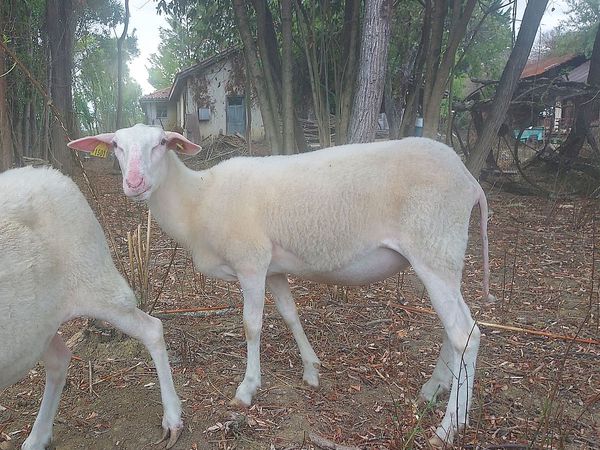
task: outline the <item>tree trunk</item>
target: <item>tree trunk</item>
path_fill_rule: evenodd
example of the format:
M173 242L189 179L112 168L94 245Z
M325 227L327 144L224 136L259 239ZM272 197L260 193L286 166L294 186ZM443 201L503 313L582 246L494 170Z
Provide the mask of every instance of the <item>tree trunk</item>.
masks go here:
M576 158L579 154L589 132L591 122L597 117L600 104L600 101L596 95L593 99L578 105L575 121L564 143L560 146L559 151L560 156L568 161ZM596 87L600 87L600 25L596 33L590 63L590 67L587 79L587 84Z
M18 102L14 102L12 110L9 113L12 135L13 146L15 151L14 152L13 157L16 157L17 162L21 159L19 155L20 153L22 157L23 147L23 140L22 142L24 122L23 124L25 108L25 104Z
M389 139L398 139L400 135L401 115L395 101L394 101L390 74L388 73L386 79L384 90L384 106L389 128ZM405 87L402 82L400 88L403 89Z
M124 28L122 33L117 40L117 97L116 120L116 129L121 129L123 126L122 109L123 111L123 46L127 35L129 22L129 0L125 0L125 7Z
M7 77L3 75L0 79L0 172L10 169L12 167L13 159L13 145L11 133L11 129L8 114L7 89ZM6 56L4 51L0 50L0 76L6 73ZM0 9L0 30L4 29L2 26L4 21L3 13Z
M456 53L460 44L464 37L477 0L454 0L453 3L451 24L445 50L441 54L441 47L443 35L443 25L448 12L447 0L434 0L430 48L427 58L427 70L425 84L425 92L423 102L423 112L424 122L423 135L432 138L437 138L441 109L441 102L448 83L450 74L454 66Z
M424 124L423 125L423 135L432 138L437 138L437 132L439 116L439 108L437 115L433 109L428 106L432 104L431 98L439 95L437 91L433 92L434 88L440 89L435 85L436 75L439 65L441 54L445 20L447 12L446 0L433 0L431 11L429 44L426 52L424 82L423 97L422 103Z
M257 13L258 23L257 29L258 35L257 41L263 69L265 73L265 77L270 87L270 100L278 114L284 114L281 112L282 104L282 65L278 47L277 46L278 40L275 31L274 21L267 0L252 0ZM295 108L293 108L292 113L294 125L294 137L297 148L301 151L307 150L307 143L303 131L296 114ZM280 142L278 150L283 150L283 129L277 115L278 133Z
M349 128L349 142L353 143L374 141L378 118L381 107L386 74L391 15L391 0L372 0L367 2L366 7L361 44L359 69Z
M249 155L252 155L252 89L251 76L248 62L244 57L245 63L245 76L244 85L246 117L246 134L245 134L247 145L247 150Z
M31 137L30 122L31 107L33 102L31 98L27 98L25 102L24 109L23 118L22 139L21 137L22 147L22 151L24 155L31 156L32 153L30 137Z
M337 146L348 142L348 131L355 89L356 76L358 65L359 36L360 0L346 0L344 16L345 17L344 26L342 32L342 43L344 44L341 62L343 66L341 73L340 81L336 90L337 98L336 131L335 142Z
M294 125L293 83L292 85L292 21L291 0L281 0L281 7L282 37L282 105L283 127L283 154L291 154L295 153Z
M272 17L266 0L252 0L256 13L257 27L257 40L258 52L266 86L268 96L267 100L270 104L270 107L274 113L277 137L277 144L275 148L272 144L272 151L275 155L281 153L283 148L283 137L281 131L280 116L281 118L280 103L281 83L278 77L281 72L281 63L278 52L273 47L278 42L274 33L274 27Z
M266 136L272 150L275 154L282 145L279 129L278 111L274 110L268 90L264 72L261 66L256 45L251 33L246 6L246 2L242 0L233 0L234 14L237 25L243 45L244 53L257 95Z
M505 119L510 103L529 55L542 17L546 8L548 0L528 1L523 17L516 42L508 61L504 69L493 100L491 104L493 105L486 119L482 132L478 137L473 150L467 160L467 166L475 178L479 178L482 169L500 128Z
M46 7L46 24L48 35L51 84L50 94L54 105L62 117L52 117L50 133L51 137L52 155L51 162L65 173L72 174L74 165L72 152L65 146L70 137L75 137L73 132L74 114L73 107L72 86L73 45L75 25L73 0L47 0Z
M303 41L305 54L309 76L315 117L317 124L319 135L319 139L321 147L327 147L331 146L330 117L326 101L327 93L322 82L323 74L319 61L318 50L316 43L317 39L315 35L314 19L311 21L306 10L300 1L295 2L298 18L299 28L303 37ZM323 49L321 47L321 60L325 57ZM325 73L325 78L327 77L327 73Z
M415 124L417 116L423 78L423 72L427 56L427 50L429 46L431 23L431 0L425 0L425 7L423 13L423 23L420 41L416 59L413 71L413 88L408 95L405 106L400 129L400 136L414 136Z
M35 157L40 157L41 150L41 135L39 126L39 122L37 114L37 109L36 98L35 94L31 94L33 95L31 104L29 120L30 141L31 147L30 156Z

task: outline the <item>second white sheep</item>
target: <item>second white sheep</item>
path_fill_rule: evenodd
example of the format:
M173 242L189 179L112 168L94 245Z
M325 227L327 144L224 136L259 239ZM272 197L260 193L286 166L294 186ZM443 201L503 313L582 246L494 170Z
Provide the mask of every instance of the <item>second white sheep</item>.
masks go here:
M164 340L161 321L137 309L135 295L114 265L102 230L87 202L73 181L53 169L34 169L29 167L0 173L0 389L16 382L25 376L38 361L43 360L46 373L46 384L39 412L28 437L22 445L22 450L43 450L50 444L54 420L72 354L57 331L61 324L79 316L87 316L107 321L129 335L142 341L152 356L159 380L164 413L162 423L164 440L170 435L167 448L174 446L183 428L181 417L181 404L174 387Z

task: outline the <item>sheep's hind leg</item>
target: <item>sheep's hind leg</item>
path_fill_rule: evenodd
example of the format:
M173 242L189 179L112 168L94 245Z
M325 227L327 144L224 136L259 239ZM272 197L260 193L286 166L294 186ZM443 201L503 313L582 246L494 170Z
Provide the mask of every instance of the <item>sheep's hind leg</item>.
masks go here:
M304 371L303 376L303 380L309 385L313 387L318 387L319 383L319 369L321 364L310 343L304 331L299 319L296 306L292 296L287 278L284 274L271 276L267 280L267 284L275 299L276 306L280 314L291 331L296 341L302 358Z
M183 423L181 417L181 403L175 391L165 343L163 333L162 322L158 319L150 316L137 308L120 308L108 314L104 314L102 318L130 336L141 341L150 353L155 365L160 385L161 397L164 412L162 421L163 435L160 442L168 439L167 449L171 448L177 441L183 430Z
M22 450L43 450L49 445L52 438L52 433L53 421L59 404L60 398L66 379L66 375L71 357L71 353L60 336L57 333L52 339L43 355L43 359L46 373L46 382L41 406L29 436L22 445Z
M452 383L445 415L430 442L434 446L441 447L452 442L456 433L462 428L468 424L468 413L472 397L476 362L480 338L480 333L460 292L460 273L440 275L434 271L414 263L413 268L426 287L433 306L443 325L448 337L449 346L454 355L451 367Z
M452 368L454 361L454 351L449 340L446 332L444 331L444 335L442 347L435 368L431 377L423 386L420 392L420 395L423 400L427 402L434 402L439 395L449 391L451 386L453 376L452 373Z
M243 321L247 345L247 363L245 375L243 380L237 388L235 398L230 402L234 405L241 406L249 406L257 390L261 385L260 346L260 341L263 318L264 301L265 291L265 277L260 275L253 274L252 276L248 276L238 275L243 294L244 301L243 314Z

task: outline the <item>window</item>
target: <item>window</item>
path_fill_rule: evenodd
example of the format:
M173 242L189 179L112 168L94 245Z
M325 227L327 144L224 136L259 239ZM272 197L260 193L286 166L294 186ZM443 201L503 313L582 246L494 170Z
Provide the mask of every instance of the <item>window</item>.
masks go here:
M157 104L156 107L157 114L157 118L166 118L168 117L167 106L166 104Z
M210 119L210 109L208 108L198 108L198 120L201 121L209 121Z

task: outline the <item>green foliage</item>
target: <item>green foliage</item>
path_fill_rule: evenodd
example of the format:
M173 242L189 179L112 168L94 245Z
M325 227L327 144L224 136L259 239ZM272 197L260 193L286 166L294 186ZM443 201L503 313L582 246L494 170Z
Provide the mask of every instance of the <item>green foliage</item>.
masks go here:
M423 14L422 7L417 1L411 1L407 2L400 2L393 11L391 30L390 43L388 53L388 76L391 77L394 97L401 97L404 93L397 92L398 86L401 86L410 78L412 69L417 55L421 33L421 29L423 20L422 15Z
M43 82L47 76L46 53L43 45L47 35L41 34L37 31L42 29L45 19L45 0L39 0L2 0L0 4L0 37L28 69L32 77ZM14 128L15 145L22 150L24 155L32 156L34 153L31 147L31 142L26 140L24 136L30 137L29 127L39 126L44 121L42 112L46 103L34 89L28 77L17 67L13 67L14 62L6 57L6 70L12 69L6 74L7 88L6 96L10 115ZM23 119L27 107L31 107L29 124Z
M471 78L499 79L510 54L511 49L512 33L510 13L509 9L497 9L499 1L479 2L479 8L476 8L470 23L466 38L462 46L457 53L457 66L455 70L455 76L459 77L466 75Z
M149 77L149 83L158 89L168 87L172 84L176 74L183 69L192 65L197 61L194 54L195 43L192 39L191 34L191 26L190 21L186 16L178 20L171 16L167 18L168 28L159 28L162 40L158 48L158 52L151 55L149 59L149 65L148 69Z
M168 3L164 0L160 0L157 6L158 11L167 15L168 28L160 28L162 40L157 53L150 55L149 82L157 89L170 86L178 72L200 61L235 45L239 44L238 35L235 31L235 25L230 1L220 0L208 0L201 2L190 2L186 0L173 0Z
M567 0L569 7L567 20L554 29L546 33L542 37L543 42L538 51L545 56L560 56L570 54L584 54L589 57L591 54L597 28L600 21L600 0Z
M116 123L117 71L117 39L113 28L123 19L124 12L119 2L112 0L96 1L93 6L83 11L78 24L74 60L74 107L82 129L86 132L95 133L114 130ZM139 55L136 34L129 34L125 42L124 47L123 115L125 124L132 124L143 121L144 116L138 101L142 94L141 88L130 76L127 63L131 58Z

